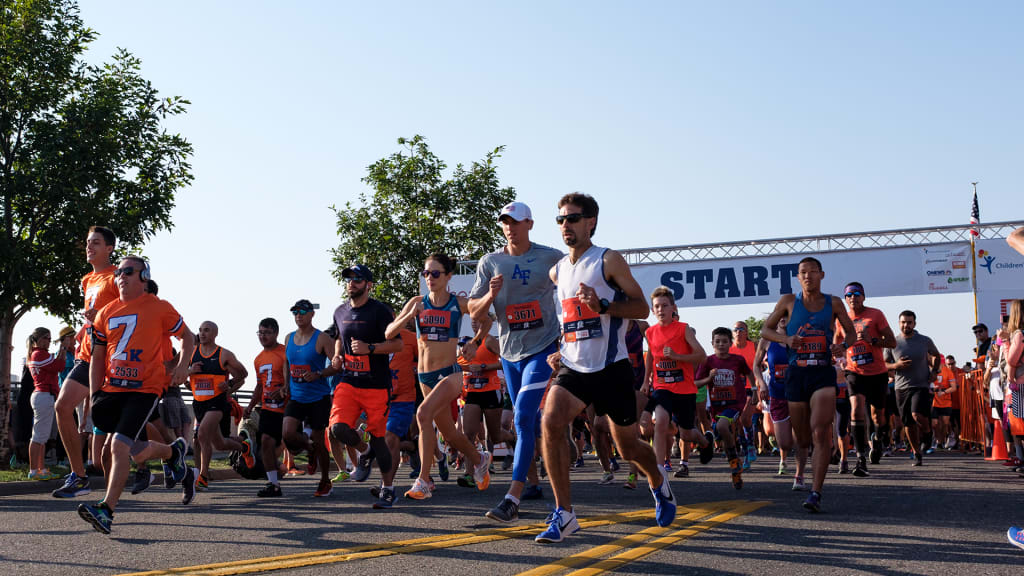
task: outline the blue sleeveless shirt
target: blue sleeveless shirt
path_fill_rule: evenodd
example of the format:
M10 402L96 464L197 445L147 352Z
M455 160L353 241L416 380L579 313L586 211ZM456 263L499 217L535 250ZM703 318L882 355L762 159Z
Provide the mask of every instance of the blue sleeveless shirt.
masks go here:
M832 299L831 295L822 293L826 303L821 310L813 313L807 310L802 301L803 293L798 293L795 299L791 318L787 322L786 331L789 336L798 335L803 339L803 343L796 348L789 348L788 363L790 367L832 366L832 361L830 348L833 340L833 326Z
M286 341L286 357L288 361L290 372L290 398L295 401L305 403L312 403L320 400L331 393L330 385L326 379L321 378L312 382L306 382L296 381L293 377L306 371L322 371L326 366L327 356L316 351L316 343L321 332L316 329L308 342L300 347L293 342L294 331L288 335Z
M441 307L432 306L428 293L422 297L424 309L416 318L416 329L417 337L429 341L445 342L458 338L461 324L462 312L459 306L458 297L452 293L447 303Z

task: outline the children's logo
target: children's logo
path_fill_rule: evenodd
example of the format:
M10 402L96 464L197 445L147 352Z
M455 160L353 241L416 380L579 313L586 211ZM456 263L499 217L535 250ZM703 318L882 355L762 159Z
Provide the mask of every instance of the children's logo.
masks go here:
M996 258L983 249L979 249L978 254L979 258L983 259L985 261L980 265L987 270L989 274L992 274L992 265Z

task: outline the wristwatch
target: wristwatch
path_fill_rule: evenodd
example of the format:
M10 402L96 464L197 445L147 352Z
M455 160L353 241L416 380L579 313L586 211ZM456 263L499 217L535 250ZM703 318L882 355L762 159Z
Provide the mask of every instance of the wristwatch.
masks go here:
M603 298L601 299L600 300L600 305L599 314L604 314L608 311L610 304L610 303L607 299Z
M375 351L376 345L371 343L371 344L368 345L370 355L371 353L372 355Z

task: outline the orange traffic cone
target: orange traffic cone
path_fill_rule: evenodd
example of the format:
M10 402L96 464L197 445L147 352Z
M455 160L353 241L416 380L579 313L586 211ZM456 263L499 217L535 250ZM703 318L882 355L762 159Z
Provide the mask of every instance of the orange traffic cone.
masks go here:
M995 461L1003 461L1008 460L1008 455L1006 449L1006 444L1003 433L1001 421L994 421L993 443L991 456L986 458L986 460Z

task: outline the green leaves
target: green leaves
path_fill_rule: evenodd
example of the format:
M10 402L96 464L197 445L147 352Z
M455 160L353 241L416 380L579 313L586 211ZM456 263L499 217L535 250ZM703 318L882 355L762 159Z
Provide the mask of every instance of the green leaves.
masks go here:
M448 179L444 175L447 165L431 152L423 136L417 135L411 138L400 138L396 141L404 149L370 165L363 180L373 192L359 194L360 207L347 203L343 209L332 207L337 216L337 231L341 244L332 251L335 277L341 282L341 270L355 263L364 263L373 271L376 281L375 296L398 307L419 290L419 272L430 253L442 252L457 259L478 259L504 242L496 217L502 206L514 200L514 188L501 188L498 180L496 162L505 147L499 146L468 167L459 163Z

